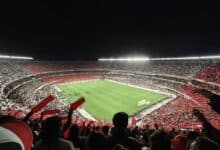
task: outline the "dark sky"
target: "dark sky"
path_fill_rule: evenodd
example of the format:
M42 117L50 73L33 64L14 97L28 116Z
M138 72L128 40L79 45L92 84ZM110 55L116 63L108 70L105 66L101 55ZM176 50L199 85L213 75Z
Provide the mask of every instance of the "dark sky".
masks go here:
M211 7L207 8L183 7L182 5L158 4L151 4L144 2L133 1L131 2L113 2L104 0L100 1L78 1L78 4L73 1L43 1L33 0L25 1L8 1L1 4L0 13L0 54L26 55L41 59L95 59L99 57L122 56L135 54L136 55L144 54L153 57L181 56L200 55L207 55L220 54L220 9Z

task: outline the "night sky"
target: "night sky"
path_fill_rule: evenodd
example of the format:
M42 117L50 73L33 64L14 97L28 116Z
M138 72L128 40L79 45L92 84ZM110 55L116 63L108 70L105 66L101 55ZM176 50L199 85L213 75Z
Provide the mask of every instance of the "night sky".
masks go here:
M57 59L88 60L95 59L102 57L136 55L146 55L152 57L185 56L208 55L220 54L220 15L219 8L211 8L180 7L183 5L157 4L151 4L144 2L133 1L119 2L113 2L104 0L100 1L78 1L76 4L75 1L34 1L30 0L28 1L9 1L1 4L0 15L0 54L6 54L32 56L37 59Z

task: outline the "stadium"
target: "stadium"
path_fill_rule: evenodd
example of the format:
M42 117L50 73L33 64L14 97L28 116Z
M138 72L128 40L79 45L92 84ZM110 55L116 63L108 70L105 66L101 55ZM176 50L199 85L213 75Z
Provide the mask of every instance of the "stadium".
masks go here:
M209 7L206 2L207 7L176 5L167 1L158 2L152 7L149 1L67 1L4 1L1 8L0 39L0 150L220 150L220 31L219 8Z

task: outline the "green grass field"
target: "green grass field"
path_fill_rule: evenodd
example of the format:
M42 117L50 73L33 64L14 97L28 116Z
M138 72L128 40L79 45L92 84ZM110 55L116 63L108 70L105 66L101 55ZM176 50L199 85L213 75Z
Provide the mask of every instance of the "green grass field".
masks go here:
M80 83L64 84L58 85L58 87L66 98L71 103L81 96L85 97L86 101L82 107L90 114L97 119L102 119L108 122L111 121L113 115L117 112L122 111L126 112L130 115L157 102L160 100L164 99L168 96L158 93L137 88L132 87L125 85L120 84L105 80L93 80L86 82ZM142 100L148 101L148 104L144 104L140 106L137 103Z

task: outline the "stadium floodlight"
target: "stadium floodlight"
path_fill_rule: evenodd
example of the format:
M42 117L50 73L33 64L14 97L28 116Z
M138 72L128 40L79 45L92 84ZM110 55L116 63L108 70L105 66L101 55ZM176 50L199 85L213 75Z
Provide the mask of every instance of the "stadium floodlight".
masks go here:
M212 56L198 56L184 57L177 57L163 58L150 58L150 60L200 60L204 59L202 60L207 59L220 59L220 55L214 55Z
M98 61L137 61L135 62L142 61L147 61L151 60L155 61L159 60L157 61L162 60L162 61L171 60L205 60L216 59L220 59L220 55L215 55L211 56L198 56L182 57L174 57L160 58L156 58L140 57L129 57L125 58L127 57L123 58L99 58Z
M0 55L0 60L1 58L6 59L11 59L24 60L33 60L33 57L20 56L16 56L4 55Z
M99 58L98 61L129 61L136 62L145 61L149 61L149 58L147 57L125 57L123 58Z

